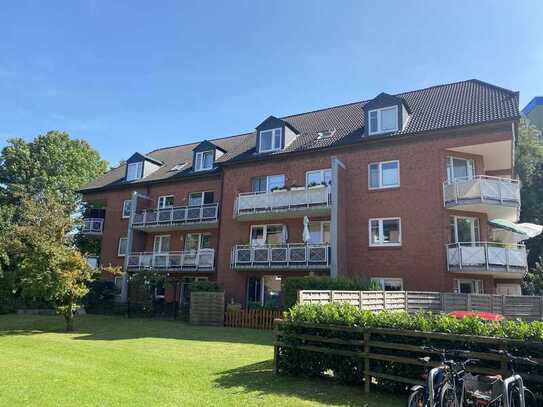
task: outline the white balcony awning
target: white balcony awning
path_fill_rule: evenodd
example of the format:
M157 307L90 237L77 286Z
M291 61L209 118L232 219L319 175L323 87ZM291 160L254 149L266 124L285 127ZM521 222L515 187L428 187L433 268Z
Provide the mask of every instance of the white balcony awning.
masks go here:
M496 219L489 220L489 224L494 227L511 233L514 241L518 242L529 239L535 237L539 235L543 232L543 226L531 223L516 223L503 219L498 218Z

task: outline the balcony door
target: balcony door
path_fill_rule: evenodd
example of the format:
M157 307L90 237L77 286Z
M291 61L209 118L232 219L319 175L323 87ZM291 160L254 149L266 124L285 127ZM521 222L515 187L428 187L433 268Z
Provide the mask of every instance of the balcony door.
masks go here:
M210 241L211 235L202 233L187 233L185 240L185 251L196 251L202 249L207 249L212 247Z
M154 247L153 249L154 253L166 253L170 251L170 235L159 235L154 237Z
M286 227L283 225L252 225L250 233L250 242L251 246L276 245L286 244Z
M331 237L330 232L330 221L322 221L320 222L310 222L309 226L310 238L309 243L316 244L330 244Z
M213 191L206 191L204 192L193 192L189 194L189 206L201 206L205 204L209 204L213 203L214 199L214 196Z
M471 159L467 159L452 157L448 157L447 162L447 173L449 182L460 180L464 180L468 179L473 178L474 174L474 161Z
M455 243L476 242L480 241L480 235L479 218L469 217L451 216L449 219L450 234L449 239L449 243Z
M251 180L251 186L252 192L257 192L262 193L269 192L275 188L280 188L284 187L285 183L285 175L273 175L271 176L263 176L253 177Z

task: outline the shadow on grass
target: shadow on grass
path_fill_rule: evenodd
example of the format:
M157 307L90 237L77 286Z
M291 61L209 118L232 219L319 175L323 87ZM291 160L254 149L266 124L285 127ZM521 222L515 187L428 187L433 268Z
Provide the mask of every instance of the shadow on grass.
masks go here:
M125 340L143 338L154 338L197 341L234 343L260 345L272 345L272 331L264 331L218 327L194 326L187 323L173 320L163 320L109 316L88 315L75 318L75 331L69 334L74 336L73 340L102 340L106 341ZM0 337L14 335L33 335L45 333L66 333L63 319L59 316L34 316L0 315Z
M379 407L390 407L403 406L405 402L399 397L376 392L364 394L361 386L347 386L339 384L331 379L305 378L273 374L273 360L269 360L221 372L219 377L215 381L216 385L226 388L241 388L245 391L254 392L260 395L278 394L284 396L289 396L321 403L326 405Z

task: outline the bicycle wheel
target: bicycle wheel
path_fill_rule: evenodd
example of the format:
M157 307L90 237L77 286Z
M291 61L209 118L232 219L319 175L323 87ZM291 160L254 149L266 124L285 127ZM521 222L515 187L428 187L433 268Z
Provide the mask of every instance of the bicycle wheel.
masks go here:
M407 407L424 407L424 391L423 389L419 389L411 393L411 395L410 395L407 403Z
M520 396L520 392L519 388L517 384L513 384L509 389L508 393L509 397L509 406L507 407L520 407L522 406Z
M537 407L538 404L535 396L529 389L525 388L524 394L525 398L525 407Z
M456 396L454 389L448 384L445 384L442 388L440 394L440 407L460 407L458 402Z

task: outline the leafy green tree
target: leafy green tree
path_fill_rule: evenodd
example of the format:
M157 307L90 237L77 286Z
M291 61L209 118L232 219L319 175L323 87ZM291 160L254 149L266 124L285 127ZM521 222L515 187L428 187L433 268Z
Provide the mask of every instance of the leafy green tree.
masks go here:
M53 196L61 202L69 211L73 211L77 205L77 189L103 173L107 170L107 162L101 159L99 153L90 146L86 141L70 138L66 132L51 131L46 134L37 137L29 143L20 138L8 139L8 144L0 154L0 182L6 202L16 203L18 194L28 194L32 195L43 194Z
M72 231L76 225L73 217L65 211L65 206L56 199L46 195L32 196L18 196L21 208L17 222L11 229L7 246L7 252L10 258L14 263L23 296L43 298L54 303L57 312L65 318L67 331L72 331L74 318L80 301L88 292L88 285L96 276L96 271L89 266L85 258L73 245Z
M519 125L516 153L516 170L522 186L521 191L521 200L522 204L520 216L521 222L527 222L543 224L543 146L538 131L530 124L528 119L521 118ZM543 294L543 254L543 235L527 240L527 249L529 250L528 263L530 271L524 284L524 292L531 294Z

